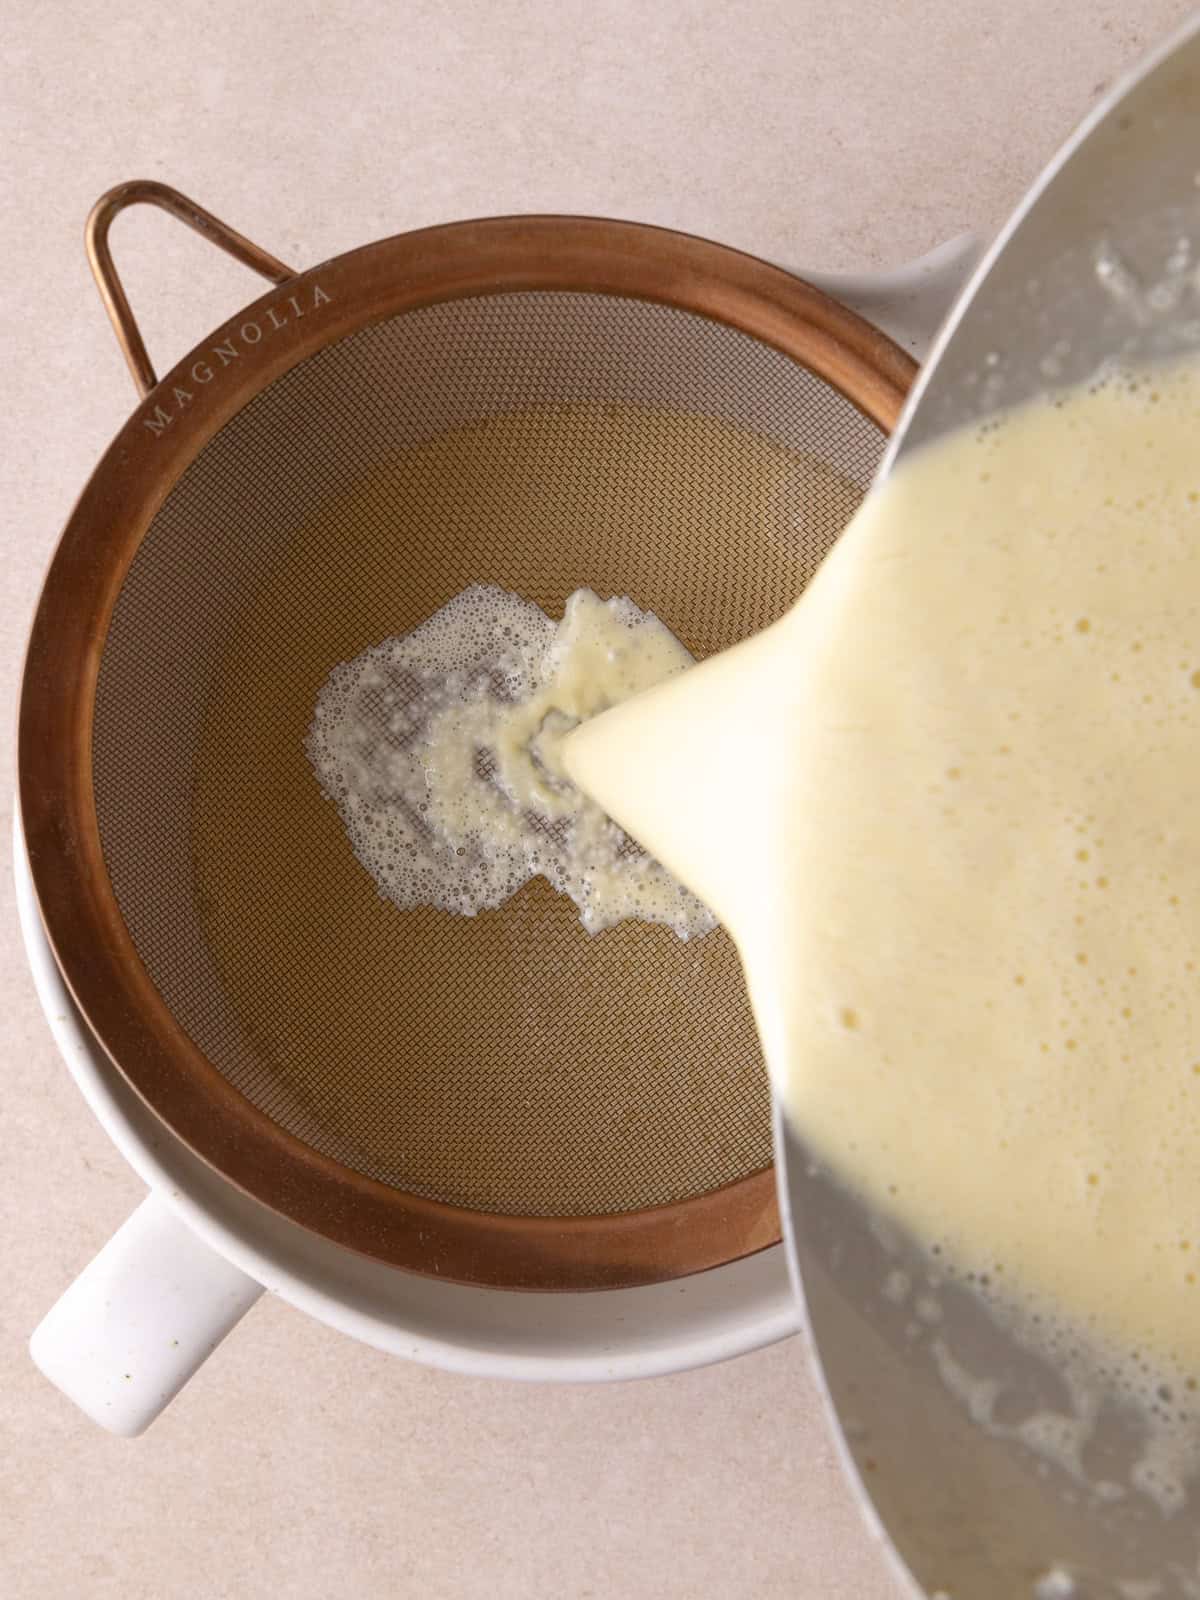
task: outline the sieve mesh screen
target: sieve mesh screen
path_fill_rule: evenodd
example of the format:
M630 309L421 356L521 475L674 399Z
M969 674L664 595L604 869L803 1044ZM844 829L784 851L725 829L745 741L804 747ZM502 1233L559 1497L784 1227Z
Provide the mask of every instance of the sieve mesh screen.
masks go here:
M107 870L138 954L176 1018L212 1063L261 1110L327 1156L398 1189L482 1211L533 1216L617 1213L690 1198L763 1168L771 1161L768 1089L734 948L721 930L686 945L665 928L629 923L590 938L571 905L538 879L499 910L465 920L432 910L401 912L378 895L308 765L303 739L329 669L387 636L410 630L471 582L497 582L559 617L567 594L583 584L655 611L698 657L725 647L778 617L797 595L855 508L881 454L882 433L824 380L763 344L716 321L658 304L595 294L537 291L450 301L370 325L309 357L256 396L206 446L161 505L123 582L102 655L92 736L95 802Z

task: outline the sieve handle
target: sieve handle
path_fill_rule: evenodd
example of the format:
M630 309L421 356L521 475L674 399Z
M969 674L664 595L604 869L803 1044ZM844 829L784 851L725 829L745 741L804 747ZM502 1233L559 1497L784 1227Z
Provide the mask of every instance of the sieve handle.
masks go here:
M129 1437L142 1434L261 1295L263 1287L201 1241L152 1193L69 1287L33 1333L29 1351L40 1370L94 1421L113 1433Z
M175 189L154 180L130 180L109 190L96 202L88 218L85 232L86 248L91 269L111 323L139 391L144 397L156 386L157 377L112 258L108 237L113 220L126 207L136 204L150 204L164 210L246 266L279 285L297 274L290 268Z

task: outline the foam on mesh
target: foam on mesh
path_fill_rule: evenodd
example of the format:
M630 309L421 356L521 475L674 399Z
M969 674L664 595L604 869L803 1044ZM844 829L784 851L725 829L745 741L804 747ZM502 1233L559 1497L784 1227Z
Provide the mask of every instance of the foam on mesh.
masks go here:
M589 590L575 591L559 626L527 600L493 585L472 585L407 635L389 638L332 670L318 697L305 748L322 790L337 806L354 853L384 896L402 910L430 906L465 917L499 907L533 877L542 876L577 905L583 926L594 934L630 917L671 927L682 940L704 934L716 925L711 913L568 781L557 757L558 743L579 721L691 664L693 658L655 616L622 597L603 602Z

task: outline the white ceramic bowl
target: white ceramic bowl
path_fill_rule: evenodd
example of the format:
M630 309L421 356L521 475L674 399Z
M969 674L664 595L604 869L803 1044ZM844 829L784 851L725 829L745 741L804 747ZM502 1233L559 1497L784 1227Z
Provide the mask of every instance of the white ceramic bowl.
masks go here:
M152 1421L266 1288L312 1316L377 1348L452 1371L527 1380L590 1381L646 1377L688 1369L748 1352L797 1331L798 1322L781 1245L726 1266L666 1284L588 1293L535 1294L463 1286L409 1274L357 1255L279 1216L239 1191L187 1150L139 1100L90 1034L62 981L43 931L18 822L14 840L15 882L23 936L41 1004L70 1072L107 1133L150 1188L150 1195L53 1308L31 1339L31 1354L44 1373L99 1423L117 1434L136 1435ZM895 272L854 277L803 276L849 304L919 357L979 251L978 241L966 236Z

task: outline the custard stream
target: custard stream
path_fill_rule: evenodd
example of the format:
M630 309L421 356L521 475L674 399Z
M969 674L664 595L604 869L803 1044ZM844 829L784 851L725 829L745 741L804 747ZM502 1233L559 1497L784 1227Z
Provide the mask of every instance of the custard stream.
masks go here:
M580 727L563 747L569 774L716 914L738 942L774 1083L808 1143L861 1192L966 1268L1002 1273L1009 1290L1120 1347L1200 1377L1200 370L1189 365L1150 377L1122 374L941 443L903 465L867 501L797 606L773 627Z

